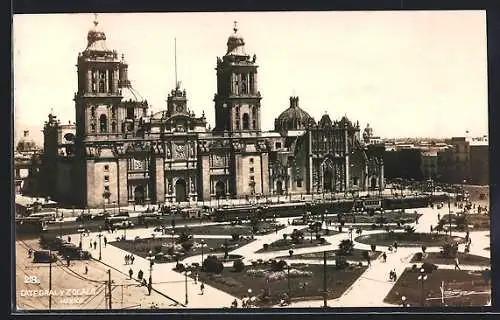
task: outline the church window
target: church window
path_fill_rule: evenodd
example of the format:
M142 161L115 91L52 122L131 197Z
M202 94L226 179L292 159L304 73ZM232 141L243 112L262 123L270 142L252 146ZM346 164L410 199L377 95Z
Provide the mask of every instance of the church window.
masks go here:
M109 170L109 165L105 165L104 168L104 169L107 173Z
M104 176L104 182L109 183L109 176L105 175L107 176Z
M281 147L281 142L276 142L275 147L276 149L280 149Z
M353 183L354 185L358 185L358 178L356 177L354 178L353 179Z
M129 119L133 119L134 117L134 108L132 106L128 106L130 107L127 107L127 118Z
M111 128L112 127L111 129L114 134L116 131L116 122L112 122Z
M240 122L238 121L236 121L236 130L239 130L240 128Z
M250 173L254 173L254 168L252 167L249 168Z
M116 118L116 106L114 106L111 108L112 114L112 118Z
M99 86L99 92L101 93L105 92L105 73L103 72L100 73Z
M249 128L249 119L250 121L248 113L245 113L243 116L243 130L248 130Z
M96 130L95 125L93 122L90 126L91 132L94 133L95 133Z
M249 161L252 165L254 163L254 159L252 158L250 158Z
M99 119L100 123L100 132L102 133L106 133L107 131L107 119L106 115L102 114Z

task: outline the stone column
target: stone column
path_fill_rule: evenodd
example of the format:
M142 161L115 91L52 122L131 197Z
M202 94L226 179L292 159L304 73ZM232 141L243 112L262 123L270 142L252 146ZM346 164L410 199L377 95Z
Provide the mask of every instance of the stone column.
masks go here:
M379 188L383 191L385 187L384 182L385 184L384 173L384 163L382 159L380 160L379 169Z
M165 180L164 171L165 173L164 164L164 160L161 156L156 156L155 159L155 179L156 203L161 202L161 203L165 202Z
M128 201L130 192L128 186L127 180L128 176L127 163L127 159L125 158L120 158L122 159L118 159L118 165L117 163L118 169L118 195L119 199L118 200L118 204L127 205L128 205Z
M88 92L92 92L92 70L90 69L87 70L86 85L86 91Z
M211 199L210 194L211 196L210 173L210 166L209 155L203 155L202 154L200 164L201 162L201 168L199 168L201 172L201 174L199 178L201 189L199 192L201 192L202 199L205 201L210 201Z

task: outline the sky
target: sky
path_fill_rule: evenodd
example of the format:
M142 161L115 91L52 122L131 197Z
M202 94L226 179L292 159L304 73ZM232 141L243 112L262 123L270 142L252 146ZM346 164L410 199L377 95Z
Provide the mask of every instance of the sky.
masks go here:
M345 115L354 122L359 121L362 130L369 122L376 135L384 138L413 137L441 137L464 136L466 129L473 135L488 134L486 19L485 11L420 11L338 12L187 13L138 13L98 14L99 28L107 34L107 47L124 54L129 66L129 77L133 86L149 103L154 112L166 109L166 96L175 85L174 38L177 42L177 75L188 95L188 106L199 117L204 109L208 121L213 128L215 116L213 98L216 91L216 58L225 55L227 38L232 34L233 21L238 21L239 34L245 39L247 53L257 56L259 89L262 95L261 112L263 130L273 130L275 118L289 106L289 96L299 96L299 106L318 121L326 111L333 120ZM43 123L52 109L62 123L75 122L75 107L72 99L77 87L77 55L86 48L88 31L93 28L94 14L57 14L13 15L14 125L17 139L26 128L38 143L42 143Z

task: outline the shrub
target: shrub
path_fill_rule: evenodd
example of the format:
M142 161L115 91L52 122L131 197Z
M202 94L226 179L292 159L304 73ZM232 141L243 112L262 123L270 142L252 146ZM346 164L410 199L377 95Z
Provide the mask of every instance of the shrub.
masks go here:
M336 256L335 259L336 268L340 270L343 269L347 268L349 265L349 264L344 256Z
M263 245L263 250L266 251L268 250L269 246L270 245L266 243L264 244Z
M222 273L222 271L224 267L222 263L218 260L216 256L211 255L206 258L203 263L202 267L202 271L209 273L213 273L218 274Z
M390 231L390 227L388 226L386 226L385 229L386 232L389 232Z
M169 255L173 255L175 254L175 250L174 246L169 246L167 249L167 254Z
M422 261L423 257L423 253L421 252L419 252L414 255L416 256L414 256L416 261Z
M424 268L424 272L428 274L432 273L435 270L437 270L438 266L434 264L426 262L424 262L421 267L423 270Z
M413 272L416 272L417 270L417 265L415 264L413 264L411 269L412 269Z
M375 252L376 250L376 245L375 244L371 244L370 247L372 252Z
M372 224L371 227L372 230L374 230L378 227L377 226L376 224Z
M240 259L233 261L233 267L236 272L242 272L244 270L245 266L242 260Z
M324 244L326 244L326 239L322 237L319 238L319 243L323 245Z
M184 265L185 264L179 263L177 263L174 269L175 271L180 272L184 272L186 269Z
M181 244L183 249L187 252L190 251L190 250L193 246L193 242L189 241L186 241Z
M454 258L456 255L458 251L458 245L455 245L457 244L450 242L448 242L444 244L442 248L442 256L445 258Z
M382 216L377 217L375 219L375 223L378 224L383 224L387 223L387 218Z
M240 234L234 233L230 236L232 236L232 240L234 241L238 241L240 238Z
M192 236L187 228L185 228L180 234L178 239L178 243L182 243L187 241L191 239L192 237Z
M283 270L287 264L286 261L282 260L281 259L278 263L276 260L272 260L271 265L271 270L276 272L283 271Z
M320 240L321 236L320 234L316 234L316 240Z
M349 239L345 239L341 241L339 245L339 250L342 256L343 255L349 255L351 254L354 247L354 243L350 240Z
M160 245L155 245L153 248L153 252L156 253L157 253L161 252L162 246Z
M409 233L413 233L415 232L415 228L411 226L405 226L404 229L405 232Z

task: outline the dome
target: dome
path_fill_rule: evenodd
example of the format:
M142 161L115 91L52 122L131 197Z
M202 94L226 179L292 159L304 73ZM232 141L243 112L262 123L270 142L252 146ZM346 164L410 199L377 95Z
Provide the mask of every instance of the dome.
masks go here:
M328 114L325 113L320 120L318 124L319 126L324 127L331 127L333 123L332 122Z
M229 36L227 43L227 51L226 55L230 55L247 56L245 52L244 47L245 43L243 38L239 33L238 35L237 21L236 23L235 21L233 30L234 32L233 34Z
M290 107L281 113L275 121L275 131L292 130L301 130L305 129L312 124L316 124L314 120L308 113L301 109L298 105L298 97L290 97Z
M88 42L87 46L86 51L111 51L107 48L106 41L106 36L104 32L98 28L97 14L96 18L93 23L94 23L94 28L90 30L89 31L87 37Z
M22 152L25 151L32 151L36 149L37 149L36 142L35 144L34 140L29 137L29 131L24 131L24 133L23 138L20 139L17 145L16 151Z
M120 88L122 89L121 93L123 97L122 100L123 101L141 102L145 100L143 98L131 85Z

